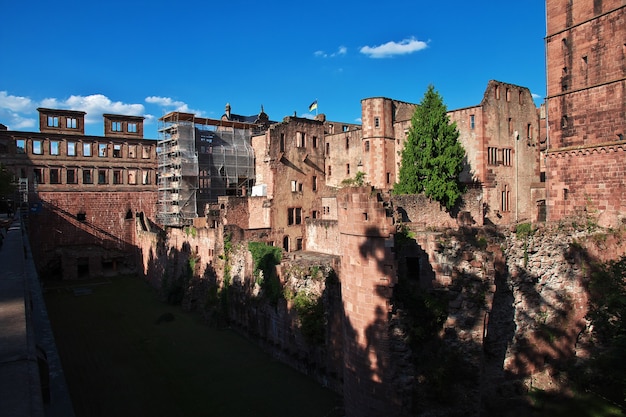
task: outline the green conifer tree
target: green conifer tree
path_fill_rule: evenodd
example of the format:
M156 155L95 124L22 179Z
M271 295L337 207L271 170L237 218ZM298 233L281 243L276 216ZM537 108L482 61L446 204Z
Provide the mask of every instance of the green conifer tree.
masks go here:
M459 180L459 175L462 171L465 152L462 146L458 140L459 134L455 123L451 123L447 114L447 110L442 98L432 85L429 85L424 97L412 116L411 125L406 143L402 155L402 162L399 174L399 180L394 187L394 193L399 194L414 194L423 193L428 197L437 201L448 210L452 209L460 198L465 189Z

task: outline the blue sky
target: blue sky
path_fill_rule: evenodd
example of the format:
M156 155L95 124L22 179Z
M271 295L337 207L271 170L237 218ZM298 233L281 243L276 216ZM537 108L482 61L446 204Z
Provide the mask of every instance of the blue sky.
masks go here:
M475 105L481 102L488 81L492 79L528 87L540 105L545 93L545 4L543 0L506 1L500 2L483 0L438 2L417 0L388 3L377 1L346 2L321 0L296 4L282 0L269 2L241 1L137 2L132 0L100 2L60 0L54 2L1 0L0 51L0 122L15 130L38 131L37 106L86 111L86 134L103 135L102 113L145 116L145 137L157 139L157 119L172 110L196 113L201 117L220 118L227 102L231 104L233 114L256 115L262 107L272 120L279 121L292 114L309 117L308 106L317 98L319 111L331 121L360 122L360 99L381 96L418 104L430 83L440 92L449 110Z

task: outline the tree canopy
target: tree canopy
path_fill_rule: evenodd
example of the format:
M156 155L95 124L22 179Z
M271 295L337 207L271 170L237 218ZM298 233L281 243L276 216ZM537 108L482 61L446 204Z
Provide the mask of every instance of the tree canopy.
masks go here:
M394 193L399 194L414 194L423 193L428 197L437 201L448 210L455 206L464 190L459 180L459 175L462 171L465 152L462 146L458 140L459 134L455 123L451 123L447 114L447 110L442 98L432 85L429 85L425 95L413 114L407 140L402 155L402 162L399 174L399 181L394 186Z
M0 164L0 198L10 196L14 193L16 188L13 182L13 174L9 171L8 171L4 165Z

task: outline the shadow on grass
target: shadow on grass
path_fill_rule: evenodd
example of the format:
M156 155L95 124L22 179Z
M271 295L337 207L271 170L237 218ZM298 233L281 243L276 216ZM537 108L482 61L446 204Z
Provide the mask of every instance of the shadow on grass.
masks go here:
M92 289L91 294L76 296L75 288L61 287L46 290L46 303L77 417L120 416L333 416L332 411L340 401L338 396L290 368L273 360L255 346L232 331L211 328L201 323L199 317L178 307L159 302L153 289L138 277L113 278L107 283L94 284L84 283L78 285Z
M570 396L557 393L552 393L540 390L531 390L529 396L531 400L533 411L530 417L620 417L624 416L623 410L604 399L590 393L577 394Z

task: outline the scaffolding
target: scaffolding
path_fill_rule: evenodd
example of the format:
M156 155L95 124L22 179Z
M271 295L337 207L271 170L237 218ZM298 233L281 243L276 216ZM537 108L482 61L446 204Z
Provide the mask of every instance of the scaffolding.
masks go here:
M198 180L198 158L195 146L194 128L193 121L179 113L171 113L160 119L159 136L157 147L158 173L158 183L157 221L166 226L184 226L193 224L193 219L197 217L196 202L196 196Z
M237 196L245 195L254 184L254 153L251 143L251 136L262 128L254 123L249 123L201 118L189 113L172 112L160 119L158 155L159 173L159 194L157 218L162 224L172 226L183 226L193 223L193 219L204 214L206 206L217 201L218 197L226 195Z

